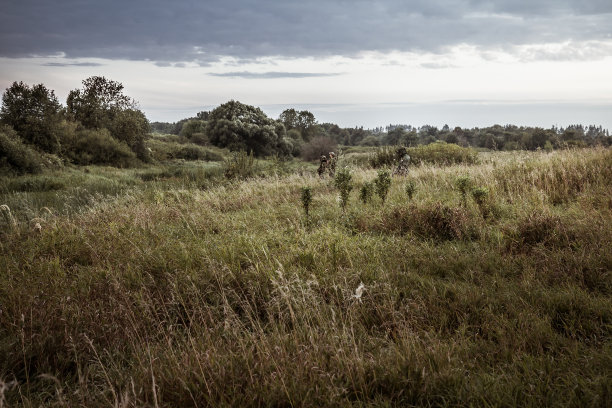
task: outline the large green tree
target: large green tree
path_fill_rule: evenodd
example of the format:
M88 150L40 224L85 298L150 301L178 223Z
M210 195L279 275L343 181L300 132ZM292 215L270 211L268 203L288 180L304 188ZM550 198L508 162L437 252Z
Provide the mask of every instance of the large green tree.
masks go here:
M22 82L15 82L4 92L2 100L2 106L0 110L0 122L11 126L26 143L32 144L47 152L56 153L61 150L61 131L60 127L61 119L61 106L53 91L40 84L30 87Z
M69 94L67 100L67 108L69 113L86 128L93 129L110 128L111 123L117 114L125 110L138 110L137 103L129 97L123 94L123 86L121 83L107 79L102 76L92 76L82 81L83 89L72 90Z
M216 108L209 114L206 131L211 143L221 147L226 147L232 150L242 150L252 152L257 156L263 156L275 154L286 155L292 151L292 144L286 137L286 131L283 124L267 117L261 109L232 100Z
M314 114L306 110L298 111L292 108L283 111L280 116L279 119L284 125L287 131L294 129L298 129L306 142L315 135L317 123Z
M131 98L123 94L123 84L99 76L93 76L82 81L83 89L72 90L69 94L67 100L67 106L68 114L77 121L86 129L107 129L113 138L125 143L137 154L140 159L147 159L147 153L144 144L145 137L150 130L149 123L144 114L138 108L138 104Z

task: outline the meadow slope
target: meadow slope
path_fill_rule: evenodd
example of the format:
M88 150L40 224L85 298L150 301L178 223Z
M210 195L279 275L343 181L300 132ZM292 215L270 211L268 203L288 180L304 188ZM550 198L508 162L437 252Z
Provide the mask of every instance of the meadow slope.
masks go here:
M346 211L341 210L332 178L319 179L311 167L239 181L214 182L221 171L212 164L174 170L87 168L5 180L0 187L0 204L6 204L0 226L0 400L7 406L221 407L226 406L611 406L612 391L612 150L596 148L551 152L480 153L477 165L421 165L412 167L407 177L394 177L385 204L375 195L366 205L358 200L360 186L378 176L357 156L345 156L355 183ZM310 217L306 219L300 202L301 188L311 187ZM456 186L462 176L470 186L464 199ZM414 185L414 197L405 194L408 183ZM472 190L484 192L474 201Z

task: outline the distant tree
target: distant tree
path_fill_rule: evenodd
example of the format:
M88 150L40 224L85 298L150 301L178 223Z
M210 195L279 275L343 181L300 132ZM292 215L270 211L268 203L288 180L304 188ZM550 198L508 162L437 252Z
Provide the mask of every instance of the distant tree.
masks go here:
M190 119L184 123L179 134L180 135L190 139L192 138L194 134L205 134L206 130L206 121L202 120L194 119Z
M312 161L318 159L323 155L327 156L329 152L337 152L337 145L333 139L329 137L325 136L317 136L302 146L301 155L304 160Z
M129 146L132 151L136 153L137 157L142 160L148 160L148 154L144 142L146 136L150 131L150 126L148 121L144 114L139 110L128 109L120 111L116 114L108 129L113 137Z
M387 135L385 136L383 141L385 145L396 145L401 144L405 137L406 132L405 131L402 127L395 127L387 132Z
M206 132L212 144L221 147L225 147L236 151L243 150L251 152L256 156L263 156L275 154L286 155L290 154L292 147L291 141L286 140L286 131L284 125L267 117L261 109L232 100L219 106L210 112L206 128Z
M82 81L83 85L83 90L74 90L69 93L67 100L67 110L69 115L76 120L86 129L107 129L112 137L128 145L137 155L139 159L147 161L148 157L144 144L145 137L150 130L149 124L145 116L138 108L136 101L123 94L123 87L121 83L98 76L93 76Z
M0 111L0 122L12 127L25 142L34 145L47 152L56 153L60 151L61 147L60 123L62 119L60 114L61 106L53 91L48 89L42 84L35 85L30 87L22 82L15 82L3 93L2 104Z
M379 138L373 135L369 135L360 141L359 145L362 146L380 146L380 142Z
M69 93L67 100L67 109L69 114L86 128L92 129L109 128L111 123L119 112L126 110L138 110L137 103L129 97L123 94L123 84L98 76L93 76L82 81L83 86L82 90L74 90Z
M317 124L314 114L306 110L300 111L299 112L292 108L291 109L287 109L281 113L279 119L288 131L292 129L298 129L305 141L309 140L316 134L315 127Z

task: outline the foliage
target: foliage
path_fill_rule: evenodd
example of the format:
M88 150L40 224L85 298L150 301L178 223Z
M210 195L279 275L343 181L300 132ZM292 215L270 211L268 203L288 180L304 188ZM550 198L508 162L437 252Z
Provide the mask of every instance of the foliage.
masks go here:
M77 133L76 139L70 153L72 160L76 163L81 165L100 164L106 164L121 167L128 167L136 165L136 155L125 142L119 141L111 136L110 132L106 129L91 130L83 129Z
M230 157L225 160L225 169L224 174L227 179L246 179L254 176L258 170L252 150L248 155L244 150L239 152L234 152Z
M144 145L145 138L150 129L149 123L144 114L138 109L137 104L134 100L123 94L123 87L121 83L98 76L93 76L82 81L83 85L83 90L76 89L70 92L67 99L67 113L85 128L95 130L107 129L111 137L126 144L134 152L140 160L149 161L148 153Z
M385 170L379 170L377 177L374 181L375 186L377 194L381 199L384 205L384 203L388 194L391 183L391 177L389 171Z
M302 206L304 210L306 218L308 221L309 211L310 205L312 201L312 190L309 186L305 186L301 188L301 198Z
M304 144L301 149L301 156L303 160L310 161L317 160L323 155L328 156L329 152L337 152L337 145L331 138L323 136L317 136L312 139L307 143Z
M470 177L466 175L457 178L455 184L457 189L460 191L462 199L464 205L467 205L467 195L470 190L472 187L472 181Z
M59 131L60 115L61 106L53 91L48 89L42 84L35 85L30 87L22 82L15 82L3 93L2 104L0 111L0 122L12 127L26 143L34 145L46 152L57 153L61 150L61 135Z
M249 151L258 157L276 154L283 155L289 155L293 146L285 139L286 133L284 126L280 122L276 122L265 115L261 109L232 100L214 109L209 115L206 128L206 132L212 144L221 147L226 147L234 151Z
M67 99L67 111L75 120L80 122L85 128L94 129L111 128L116 115L121 112L127 110L137 110L137 105L135 101L123 94L123 85L117 81L113 81L101 76L92 76L82 81L83 89L71 90Z
M297 130L304 141L308 141L315 136L316 128L316 120L313 114L307 110L299 111L299 112L292 108L283 111L280 115L279 119L283 124L287 131L293 130Z
M374 183L372 182L367 182L362 185L362 186L360 190L360 199L364 205L368 203L371 199L372 195L374 191Z
M410 180L406 183L405 188L406 195L407 195L409 200L413 200L412 199L416 190L416 183L413 181L415 180Z
M337 171L334 179L334 183L335 187L339 190L340 194L340 203L343 210L345 210L349 198L350 192L353 188L352 181L352 176L350 170L345 167Z
M191 140L195 136L198 140L202 140L206 138L206 121L195 119L190 119L183 124L181 129L179 135Z
M50 191L8 192L0 187L0 202L11 210L0 215L0 369L5 406L160 406L303 406L307 407L402 406L609 406L612 333L612 278L610 274L612 161L610 150L599 148L568 151L493 153L474 166L420 166L410 174L420 190L407 204L403 183L392 183L385 207L357 206L339 224L335 191L307 172L227 182L218 163L180 162L136 169L67 167L51 174L0 178L0 186L10 179L28 187L41 178L57 179L65 187ZM484 222L474 208L461 206L453 189L457 174L464 174L491 192L487 201L504 208L497 223ZM321 205L311 212L312 226L301 222L299 190L310 185ZM355 184L375 177L376 169L351 168ZM554 205L552 197L563 199L563 205Z
M0 170L15 172L19 174L26 173L38 173L42 171L43 167L43 158L39 153L23 143L17 134L10 128L5 127L0 129Z
M396 148L388 147L384 147L378 148L375 152L370 154L368 158L369 163L372 168L378 168L382 167L391 166L396 162Z
M477 161L477 152L472 149L463 147L456 145L438 141L438 142L427 145L408 148L406 149L411 158L411 161L417 164L422 163L441 165L464 164L475 164Z

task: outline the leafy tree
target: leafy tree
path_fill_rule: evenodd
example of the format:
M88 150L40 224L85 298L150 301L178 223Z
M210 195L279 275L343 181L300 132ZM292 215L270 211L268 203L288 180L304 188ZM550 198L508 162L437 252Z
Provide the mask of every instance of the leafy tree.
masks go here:
M0 121L12 127L26 143L34 144L46 152L55 153L59 152L61 147L60 138L61 140L59 125L61 121L61 106L53 91L48 89L42 84L35 85L30 87L22 82L15 82L4 92L2 100L2 107L0 111Z
M150 130L149 122L145 116L140 110L127 109L118 112L111 123L109 130L114 138L128 145L132 151L136 153L139 159L148 161L148 154L144 143L145 137Z
M305 160L310 161L319 159L323 155L327 156L329 152L336 152L338 147L334 140L328 137L324 136L317 136L307 143L302 146L301 153L301 157Z
M256 156L263 156L275 154L287 155L291 152L292 144L286 138L286 133L284 125L267 117L261 109L232 100L214 109L209 115L206 130L211 143L220 147L225 147L235 151L243 150L252 152Z
M0 128L0 173L6 171L18 173L37 173L43 170L42 164L43 160L40 153L23 143L14 130L9 127L4 126Z
M150 129L148 121L143 113L139 110L136 101L123 94L123 87L121 83L98 76L93 76L82 81L83 85L83 90L74 90L69 93L67 100L67 106L68 114L81 123L85 129L107 129L113 137L129 146L137 155L139 159L144 160L149 159L144 144L144 140Z
M67 100L67 106L68 112L86 128L94 129L109 128L112 121L117 114L124 110L137 110L138 108L134 100L123 94L123 84L98 76L93 76L82 81L83 86L82 90L74 90L69 93Z
M306 110L300 111L299 112L292 108L291 109L287 109L281 113L279 119L283 124L287 130L296 129L300 131L302 138L306 141L310 140L316 133L316 128L317 123L314 114Z

